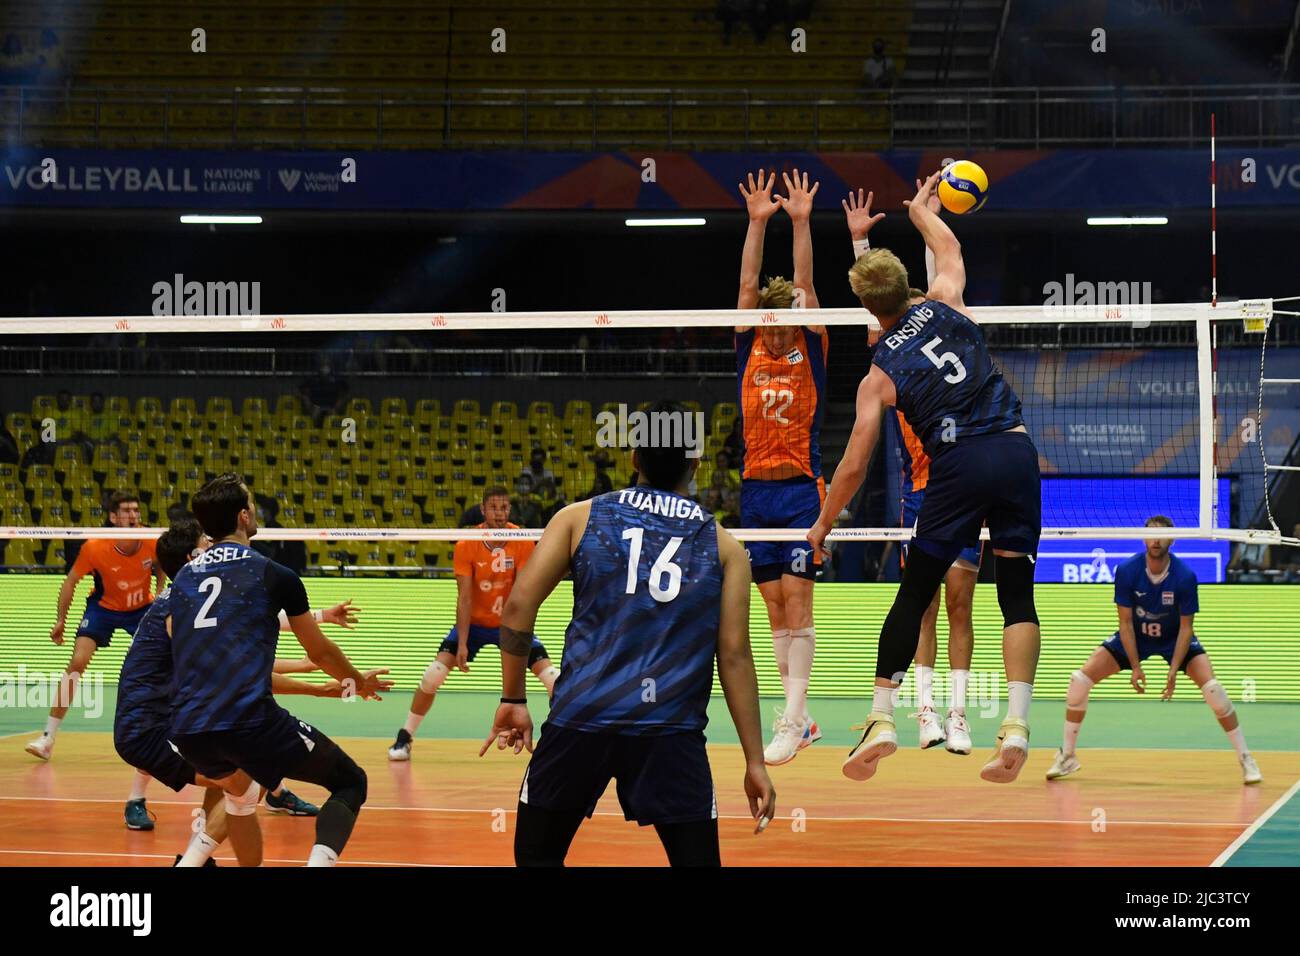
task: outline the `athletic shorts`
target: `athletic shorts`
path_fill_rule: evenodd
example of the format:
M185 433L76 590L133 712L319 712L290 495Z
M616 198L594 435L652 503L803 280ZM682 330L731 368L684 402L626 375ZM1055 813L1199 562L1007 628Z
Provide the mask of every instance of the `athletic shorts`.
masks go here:
M588 732L559 727L549 722L543 726L541 736L524 776L519 802L547 810L592 815L611 778L616 780L618 798L626 819L642 825L700 822L717 818L716 800L705 745L705 735L699 731L654 736Z
M294 773L314 749L323 746L335 747L334 743L319 730L296 718L282 708L277 708L279 712L252 726L224 730L172 735L171 739L181 755L199 774L218 780L242 769L259 784L269 790L277 789L285 777L294 777Z
M965 549L978 546L981 528L987 523L993 548L1035 556L1041 532L1041 486L1037 450L1028 435L1019 431L966 437L938 451L932 461L924 499L920 507L913 544L941 559L954 560Z
M1136 640L1139 659L1144 660L1155 655L1163 658L1167 664L1171 663L1177 639L1155 639L1137 633ZM1115 659L1121 670L1131 670L1132 666L1124 649L1118 631L1113 636L1101 644ZM1198 639L1193 636L1180 669L1185 673L1188 663L1195 657L1206 653Z
M473 661L483 646L488 645L499 646L499 629L472 625L467 643L468 651L468 661ZM439 647L439 651L456 655L458 648L458 628L453 627ZM540 641L534 636L529 655L528 664L530 666L540 659L548 659L549 655Z
M150 606L148 605L131 612L120 612L103 609L97 602L88 600L81 620L76 631L76 637L86 636L93 639L99 648L109 647L112 634L116 629L122 629L133 637L140 621Z
M825 495L824 479L820 478L798 477L774 481L750 479L743 480L740 495L741 525L746 528L795 529L812 527L819 518ZM821 555L814 552L806 540L770 542L746 542L754 581L760 583L779 579L783 574L814 580L821 563Z
M925 497L925 489L904 492L902 499L902 527L915 529L921 505ZM965 562L975 569L979 569L981 558L981 545L962 549L957 559ZM903 563L906 563L910 542L903 542L901 551Z
M181 757L177 750L168 739L168 728L164 723L141 729L135 728L126 732L120 732L115 727L114 738L115 749L125 763L149 775L171 789L178 792L195 782L196 774L194 767Z

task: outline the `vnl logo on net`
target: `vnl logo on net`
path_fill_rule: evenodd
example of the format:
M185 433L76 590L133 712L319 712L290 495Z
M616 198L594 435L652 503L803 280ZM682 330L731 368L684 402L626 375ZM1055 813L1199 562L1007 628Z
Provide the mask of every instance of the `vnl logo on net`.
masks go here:
M604 410L596 416L597 431L596 442L598 447L651 448L686 448L686 458L702 457L706 436L703 411L629 411L627 404L619 403L616 411Z
M1055 281L1045 283L1043 287L1043 315L1048 316L1096 320L1123 320L1131 322L1134 327L1145 328L1151 324L1153 299L1151 282L1096 282L1076 279L1074 273L1067 273L1064 283Z
M100 672L71 679L66 672L50 672L30 671L21 663L15 673L0 671L0 709L47 709L54 706L65 706L82 711L85 718L94 719L102 715L104 708L104 678Z

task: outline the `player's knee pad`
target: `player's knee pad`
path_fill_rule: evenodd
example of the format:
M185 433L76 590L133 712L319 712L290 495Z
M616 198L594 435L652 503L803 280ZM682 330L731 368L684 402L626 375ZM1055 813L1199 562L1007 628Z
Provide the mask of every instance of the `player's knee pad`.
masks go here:
M440 661L436 660L428 666L422 677L419 687L422 692L429 694L435 694L448 675L449 669Z
M1086 710L1090 690L1095 682L1081 670L1075 670L1071 675L1067 691L1066 703L1068 710Z
M1039 624L1033 597L1034 563L1029 556L1013 557L997 556L995 566L998 601L1004 617L1004 628L1021 623Z
M249 816L255 813L257 804L261 796L261 787L255 782L251 782L243 795L235 795L227 791L224 796L224 804L227 815L240 817Z
M1211 679L1202 686L1201 691L1206 701L1214 712L1217 718L1222 719L1229 717L1234 713L1234 707L1229 697L1217 679Z

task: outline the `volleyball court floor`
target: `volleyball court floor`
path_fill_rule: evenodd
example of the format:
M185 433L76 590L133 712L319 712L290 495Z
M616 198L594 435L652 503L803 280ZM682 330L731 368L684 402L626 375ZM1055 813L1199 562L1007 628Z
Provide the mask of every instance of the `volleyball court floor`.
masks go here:
M900 749L870 782L856 783L840 775L839 764L858 734L848 728L864 716L859 701L815 699L811 710L826 736L790 764L770 770L778 793L778 817L765 833L755 836L741 787L744 763L722 700L711 704L710 739L724 864L746 866L1202 866L1297 865L1300 851L1300 705L1259 703L1238 705L1246 735L1265 777L1262 785L1244 787L1235 755L1205 705L1192 702L1093 702L1080 741L1081 774L1050 784L1043 778L1061 738L1062 701L1035 702L1031 756L1017 783L1002 786L982 782L977 775L996 734L996 716L972 715L973 755L916 749L916 725L900 710ZM514 810L526 758L498 752L477 756L496 702L488 693L444 692L421 728L410 763L389 763L385 753L409 706L409 694L390 694L380 703L287 698L289 710L331 735L365 768L370 796L340 864L356 866L506 866L512 863ZM132 773L116 756L111 742L112 687L102 715L94 719L70 713L48 765L24 753L23 746L44 724L44 713L34 710L0 710L0 866L168 866L187 843L200 790L177 794L154 782L147 801L157 818L154 832L127 832L121 816ZM611 787L572 845L570 865L660 866L666 863L653 831L624 821ZM314 821L261 812L267 865L302 865L312 843ZM320 803L323 790L289 782L299 796ZM215 856L220 865L235 865L225 845ZM763 700L765 721L777 702Z

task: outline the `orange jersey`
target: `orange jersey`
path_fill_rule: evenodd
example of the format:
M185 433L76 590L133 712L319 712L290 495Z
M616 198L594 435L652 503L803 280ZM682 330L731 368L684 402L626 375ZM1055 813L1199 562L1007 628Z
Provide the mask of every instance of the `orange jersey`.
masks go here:
M923 445L910 426L901 412L891 409L897 428L900 441L900 453L902 460L902 489L904 494L925 489L928 483L928 475L930 467L930 459L924 450Z
M757 328L736 335L737 364L744 447L742 478L781 479L803 475L814 479L821 476L819 434L823 415L828 339L827 332L815 333L801 326L789 351L773 356L765 347Z
M492 628L500 627L501 614L517 574L534 550L536 541L521 539L510 539L504 541L464 540L457 542L454 551L453 569L456 577L469 577L472 589L471 610L471 625ZM507 524L506 528L518 528L513 524ZM476 526L481 529L487 527L486 523Z
M143 540L135 553L127 557L117 550L117 541L110 539L94 539L84 542L71 571L79 575L93 575L95 585L89 598L106 611L132 612L152 602L151 582L154 576L155 540Z

